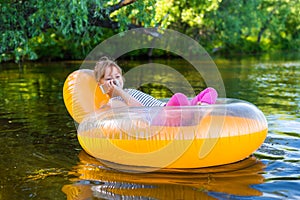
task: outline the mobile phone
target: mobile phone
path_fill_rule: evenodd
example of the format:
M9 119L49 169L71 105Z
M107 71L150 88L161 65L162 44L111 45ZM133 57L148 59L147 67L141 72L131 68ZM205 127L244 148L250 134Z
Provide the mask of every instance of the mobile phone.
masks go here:
M107 86L102 84L101 86L100 84L100 90L101 90L103 94L105 94L109 91L108 90Z
M120 82L116 79L117 80L113 80L113 82L118 88L120 86Z

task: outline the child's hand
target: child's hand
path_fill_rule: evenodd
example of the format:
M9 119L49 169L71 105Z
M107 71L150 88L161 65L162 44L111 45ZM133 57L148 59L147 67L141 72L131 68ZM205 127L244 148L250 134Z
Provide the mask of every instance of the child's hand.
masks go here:
M111 94L115 87L117 87L111 82L113 81L109 81L105 83L101 85L100 84L100 89L101 89L103 93L107 94Z
M114 79L113 82L114 85L118 87L122 87L121 86L120 82L116 79Z
M113 92L116 86L113 81L114 80L110 80L107 84L108 93L109 93Z
M112 96L117 96L121 95L122 91L123 91L119 84L120 83L116 80L110 80L109 83L109 92L112 92Z

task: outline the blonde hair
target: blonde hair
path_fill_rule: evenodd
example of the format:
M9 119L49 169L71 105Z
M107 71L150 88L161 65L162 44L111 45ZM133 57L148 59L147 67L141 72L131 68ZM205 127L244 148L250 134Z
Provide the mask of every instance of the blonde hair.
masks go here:
M116 67L119 71L122 76L122 70L117 64L117 63L112 60L111 61L108 57L104 56L105 57L101 57L98 62L97 61L94 69L94 73L96 81L99 82L103 77L104 79L106 69L109 68Z

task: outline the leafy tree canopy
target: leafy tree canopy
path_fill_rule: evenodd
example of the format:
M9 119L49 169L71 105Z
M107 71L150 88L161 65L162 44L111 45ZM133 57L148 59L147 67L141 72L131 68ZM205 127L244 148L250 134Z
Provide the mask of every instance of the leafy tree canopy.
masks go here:
M300 2L296 0L253 0L249 1L243 0L238 1L226 0L146 0L142 1L130 0L51 0L47 1L31 0L23 1L5 0L0 3L1 12L0 21L1 44L0 49L0 62L10 60L20 61L26 59L83 59L93 47L112 35L125 30L140 27L155 27L175 29L194 38L209 51L226 53L237 52L245 53L278 50L299 50L300 44Z

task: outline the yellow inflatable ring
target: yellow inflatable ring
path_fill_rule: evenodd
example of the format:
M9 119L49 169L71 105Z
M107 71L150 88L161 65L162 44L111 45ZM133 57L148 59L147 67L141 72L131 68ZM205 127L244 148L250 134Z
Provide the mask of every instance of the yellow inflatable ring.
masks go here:
M149 168L199 168L227 164L242 160L257 150L266 138L268 128L266 119L261 111L254 105L241 100L224 98L218 99L217 104L206 106L164 107L123 107L106 110L99 110L99 107L108 101L108 97L99 90L91 70L79 70L72 73L66 80L64 87L64 100L69 113L79 124L78 129L78 140L84 150L92 156L99 159L104 163L111 166L122 165Z

